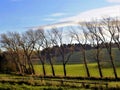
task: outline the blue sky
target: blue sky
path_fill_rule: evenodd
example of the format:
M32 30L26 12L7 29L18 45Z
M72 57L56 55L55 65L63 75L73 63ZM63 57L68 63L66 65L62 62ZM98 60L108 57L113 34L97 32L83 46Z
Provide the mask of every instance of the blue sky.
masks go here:
M118 5L120 4L120 0L0 0L0 33L1 33L9 31L17 31L21 32L26 30L30 27L45 25L54 23L58 22L64 18L71 17L77 15L77 14L85 12L93 9L106 7L109 6L113 6Z

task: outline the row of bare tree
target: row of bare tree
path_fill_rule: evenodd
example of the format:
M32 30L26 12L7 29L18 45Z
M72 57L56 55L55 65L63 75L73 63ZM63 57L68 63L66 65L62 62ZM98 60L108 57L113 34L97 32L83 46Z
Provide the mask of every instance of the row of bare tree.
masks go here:
M7 51L11 59L14 63L19 73L24 73L35 74L34 66L32 63L31 56L32 58L33 53L37 55L37 56L41 62L44 76L46 75L45 66L45 60L47 59L49 62L51 66L53 76L55 76L54 64L52 61L53 57L57 56L59 52L59 54L62 58L62 62L64 74L65 77L67 75L66 70L66 65L70 59L74 52L74 46L71 45L69 49L69 53L66 53L66 49L64 46L64 44L68 43L69 44L75 43L79 43L81 50L80 48L80 52L82 52L83 61L85 66L86 72L88 77L90 77L90 74L87 62L86 55L86 46L87 44L91 44L94 48L96 53L94 58L96 61L98 65L99 74L102 79L103 76L102 71L100 63L100 53L104 47L106 48L109 55L112 66L114 73L115 78L118 78L116 69L114 61L115 61L112 54L112 42L113 44L114 42L120 51L120 39L119 41L120 33L120 23L118 18L104 18L106 19L99 20L95 20L91 22L85 22L79 23L79 26L74 28L74 27L67 28L70 30L66 30L66 31L60 28L53 28L50 30L45 30L41 29L37 30L29 30L21 34L16 32L9 32L1 35L0 42L1 40L1 46L4 51ZM52 55L51 52L51 48L57 46L59 46L54 49L55 55ZM44 49L45 53L41 53Z

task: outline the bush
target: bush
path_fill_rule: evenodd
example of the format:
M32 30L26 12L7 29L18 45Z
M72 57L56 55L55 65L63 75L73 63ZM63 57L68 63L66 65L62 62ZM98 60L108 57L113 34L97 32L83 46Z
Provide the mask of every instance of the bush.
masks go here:
M0 53L0 72L3 73L10 74L12 72L16 72L17 71L16 68L15 64L12 62L13 61L9 59L11 58L8 59L6 54L2 53L1 55Z

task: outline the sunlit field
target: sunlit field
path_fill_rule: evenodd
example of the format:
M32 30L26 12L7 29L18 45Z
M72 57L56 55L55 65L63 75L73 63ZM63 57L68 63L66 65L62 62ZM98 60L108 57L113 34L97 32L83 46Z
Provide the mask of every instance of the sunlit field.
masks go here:
M66 65L67 72L67 76L78 76L85 77L86 76L86 72L85 69L84 64L70 64ZM92 64L88 64L89 69L91 77L99 77L99 72L98 71L97 64L95 63L90 63ZM104 67L103 69L102 67L103 76L106 77L114 77L113 71L112 67ZM61 76L63 76L63 66L61 65L54 65L56 75ZM35 66L36 74L43 75L42 70L42 66L40 65L35 65L34 68ZM52 75L51 70L51 69L50 65L46 65L46 71L47 75ZM120 76L120 67L117 67L117 72L119 78Z
M84 64L70 64L66 65L67 73L67 77L68 75L69 79L62 77L64 76L63 72L63 68L61 64L59 65L54 65L56 76L60 76L55 78L50 77L48 78L38 77L40 76L38 75L43 76L42 70L42 66L40 65L34 65L35 71L36 71L36 75L27 75L23 76L7 74L0 74L0 89L5 90L54 90L67 90L65 89L74 90L81 90L79 89L85 90L95 90L99 88L105 89L108 88L110 88L106 90L117 88L119 89L120 85L120 83L119 81L105 80L83 79L75 79L70 78L71 77L87 77L85 70ZM89 63L88 65L90 72L91 77L94 77L99 78L99 75L97 65L96 63ZM114 75L113 72L112 67L106 66L107 67L102 67L103 76L106 77L110 78L115 76ZM51 69L50 65L46 65L46 70L47 76L52 76ZM117 67L117 72L119 78L120 76L120 67ZM80 82L85 82L86 86L82 86L84 85ZM105 86L107 85L102 83L107 83L108 86L107 87ZM90 84L93 83L98 83L97 85L95 84ZM62 81L63 79L64 83ZM65 81L67 80L68 82ZM89 86L89 89L88 88Z

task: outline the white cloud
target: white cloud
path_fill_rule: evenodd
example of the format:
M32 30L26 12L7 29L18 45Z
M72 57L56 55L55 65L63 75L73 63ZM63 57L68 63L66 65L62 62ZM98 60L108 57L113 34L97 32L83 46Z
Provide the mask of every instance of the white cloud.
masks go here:
M120 5L115 5L117 6L112 6L101 8L95 9L80 13L74 16L60 19L58 22L60 22L60 23L48 25L37 27L38 28L42 28L49 29L53 27L59 27L57 28L61 27L70 26L74 26L78 25L78 22L87 21L89 21L95 19L100 19L104 17L120 17Z
M54 13L52 14L48 16L46 16L48 17L42 20L47 21L56 21L57 19L55 18L60 17L61 17L67 14L63 13Z
M34 30L39 29L51 29L55 27L57 28L69 26L78 26L78 23L70 22L66 22L68 23L64 22L62 23L58 23L47 25L46 25L35 27L31 28Z
M66 13L54 13L49 16L53 17L60 17L66 15Z
M114 3L120 3L120 0L107 0L107 2Z
M65 21L73 21L77 22L84 21L88 21L94 19L99 19L105 17L116 17L120 16L120 5L115 5L117 6L112 6L101 8L91 10L81 13L80 13L77 15L70 17L61 19L60 21L62 22Z
M51 18L46 18L42 20L46 21L55 21L57 19Z

